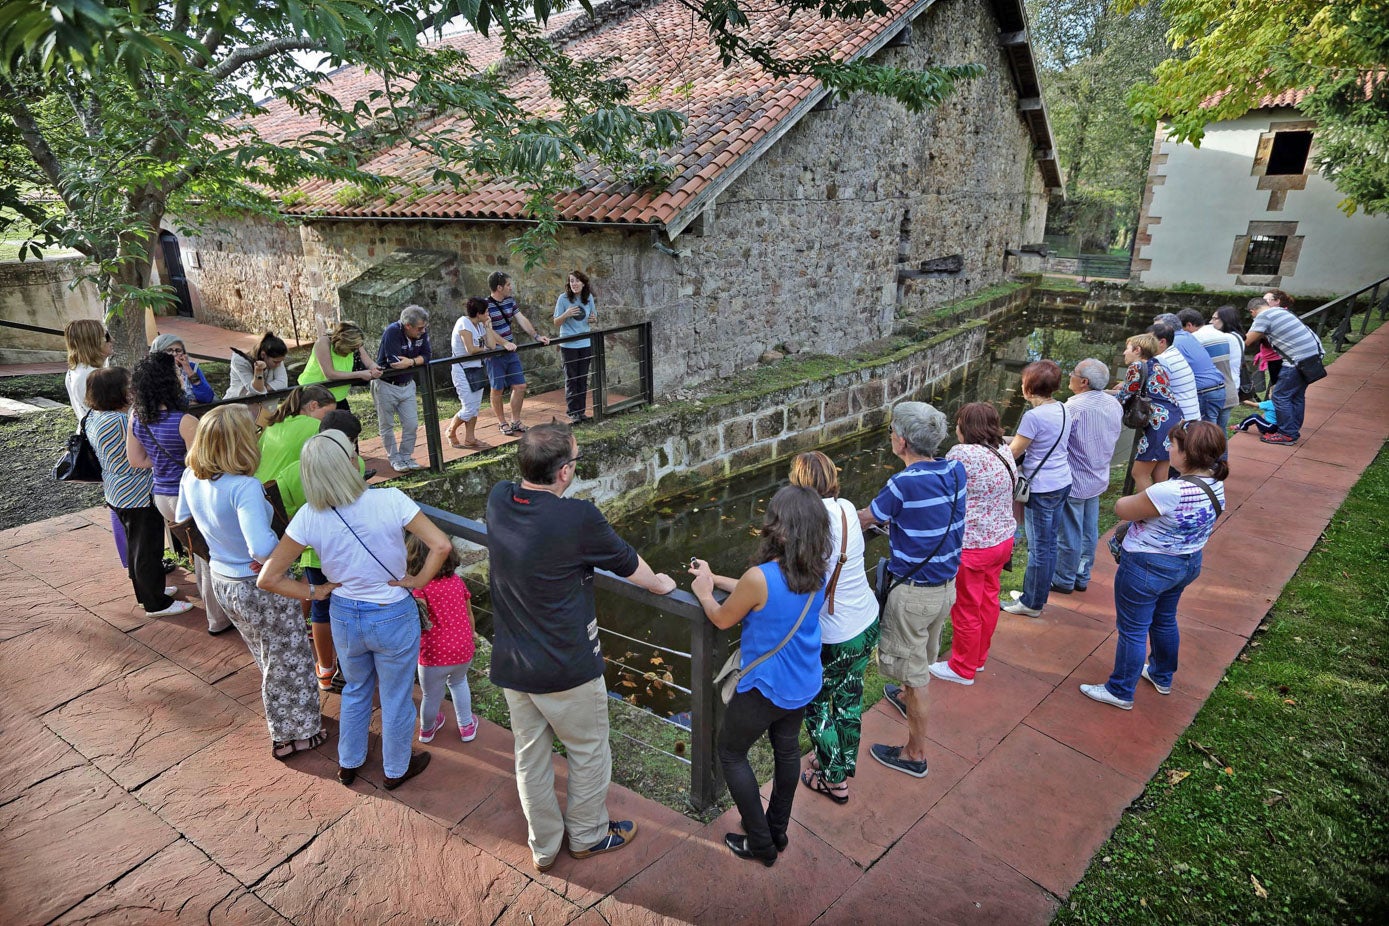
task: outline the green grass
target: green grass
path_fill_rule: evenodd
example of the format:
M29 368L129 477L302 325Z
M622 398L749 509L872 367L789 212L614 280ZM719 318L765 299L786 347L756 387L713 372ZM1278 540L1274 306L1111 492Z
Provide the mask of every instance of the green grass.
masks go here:
M1389 451L1383 451L1354 488L1323 537L1140 798L1132 806L1055 919L1058 924L1165 923L1201 924L1262 923L1372 923L1389 921L1389 825L1383 811L1389 804L1385 714L1389 657Z

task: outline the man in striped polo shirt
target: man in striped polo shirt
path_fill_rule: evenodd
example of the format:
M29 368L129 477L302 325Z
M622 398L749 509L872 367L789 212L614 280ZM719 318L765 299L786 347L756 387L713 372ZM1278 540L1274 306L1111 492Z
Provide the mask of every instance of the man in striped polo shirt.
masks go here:
M1215 366L1209 354L1202 343L1185 329L1177 314L1165 313L1154 317L1154 323L1172 331L1170 342L1182 355L1190 367L1195 381L1201 421L1216 422L1225 401L1225 377Z
M1184 354L1176 347L1173 329L1165 325L1155 324L1146 330L1160 341L1163 350L1155 358L1168 373L1170 391L1176 399L1184 420L1194 422L1202 420L1195 375Z
M862 529L889 522L890 558L887 565L891 589L882 615L879 660L882 675L900 680L903 686L886 686L886 698L907 718L909 735L905 746L872 745L870 754L883 765L920 779L927 775L927 686L931 677L928 667L937 661L941 632L955 599L955 578L961 558L966 510L966 474L961 462L934 458L948 426L945 416L927 403L903 402L893 408L889 439L892 451L907 466L891 478L870 506L857 512Z
M1322 345L1317 335L1291 312L1281 307L1267 305L1263 299L1251 299L1247 306L1254 318L1246 337L1246 346L1253 346L1263 337L1283 356L1285 362L1271 393L1278 424L1278 432L1261 435L1261 442L1292 446L1299 438L1305 412L1305 394L1308 383L1298 365L1303 361L1323 356Z
M526 381L520 360L516 353L517 347L513 325L519 325L534 339L545 345L549 345L549 337L539 335L532 324L516 306L511 278L505 272L496 271L489 275L488 283L490 292L487 301L490 325L489 348L504 348L509 353L485 360L491 393L491 405L503 435L518 435L528 430L521 420L526 390ZM511 420L506 420L502 394L509 386L511 390Z

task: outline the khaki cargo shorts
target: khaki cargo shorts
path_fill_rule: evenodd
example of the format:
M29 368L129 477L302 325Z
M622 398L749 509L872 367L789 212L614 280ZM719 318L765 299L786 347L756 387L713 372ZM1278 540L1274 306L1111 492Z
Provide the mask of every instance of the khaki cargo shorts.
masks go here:
M955 600L955 582L953 578L941 587L898 585L890 593L881 624L881 636L879 644L879 665L881 674L899 681L905 686L915 688L926 687L930 680L929 666L938 660L941 633Z

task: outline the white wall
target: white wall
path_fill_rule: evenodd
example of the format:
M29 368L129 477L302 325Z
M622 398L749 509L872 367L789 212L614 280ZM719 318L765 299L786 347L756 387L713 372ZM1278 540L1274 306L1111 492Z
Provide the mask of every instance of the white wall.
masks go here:
M1353 290L1389 273L1389 216L1344 215L1337 207L1343 195L1329 182L1313 171L1304 190L1289 190L1283 210L1268 212L1269 191L1257 189L1258 178L1251 173L1261 133L1269 131L1270 123L1300 120L1302 116L1292 108L1258 110L1239 119L1210 125L1200 147L1164 141L1160 149L1169 159L1155 170L1167 179L1155 188L1149 214L1162 220L1149 228L1152 243L1139 249L1137 257L1152 259L1152 268L1138 275L1144 285L1165 286L1187 281L1218 289L1235 289L1236 274L1227 273L1236 236L1247 234L1249 221L1298 222L1297 234L1305 237L1294 274L1285 276L1278 287L1293 294L1331 295Z

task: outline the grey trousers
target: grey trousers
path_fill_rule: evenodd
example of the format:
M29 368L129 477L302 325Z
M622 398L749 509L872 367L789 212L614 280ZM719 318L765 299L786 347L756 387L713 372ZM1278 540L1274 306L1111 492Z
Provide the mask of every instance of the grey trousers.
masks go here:
M217 598L213 587L212 572L208 561L193 555L190 550L188 555L194 566L194 575L199 595L203 601L209 632L219 632L232 625ZM155 506L169 523L175 521L177 501L175 496L154 495Z
M609 818L605 802L611 778L611 754L609 744L608 697L602 676L567 691L538 695L503 688L511 716L518 791L528 826L528 841L535 863L546 866L556 858L567 829L571 850L587 849L607 836ZM562 814L555 791L552 745L556 737L565 745L569 768L566 809Z
M231 579L213 573L214 590L227 614L245 641L262 676L262 695L268 727L273 741L280 742L311 738L322 729L319 693L310 638L298 601L258 589L254 579Z
M451 694L458 724L461 728L472 722L471 693L467 675L471 662L458 665L446 666L418 666L418 675L422 692L420 715L421 729L432 727L435 719L441 712L445 686Z
M413 379L403 385L394 385L383 380L374 380L370 386L378 421L383 448L388 460L393 464L398 461L413 458L419 421L416 400L417 385ZM394 427L397 416L401 424L401 433L398 447Z

